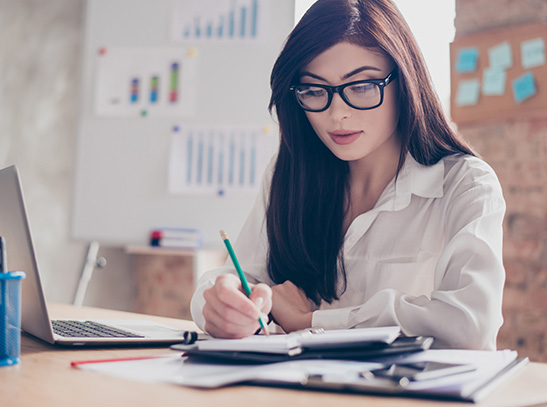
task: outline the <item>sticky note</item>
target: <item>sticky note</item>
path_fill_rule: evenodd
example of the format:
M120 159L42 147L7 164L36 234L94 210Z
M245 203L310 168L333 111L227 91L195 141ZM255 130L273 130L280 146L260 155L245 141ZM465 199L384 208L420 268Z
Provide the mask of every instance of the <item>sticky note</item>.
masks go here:
M456 96L455 101L456 106L470 106L475 105L478 103L480 91L480 81L477 79L470 79L468 80L463 80L459 82Z
M527 69L543 65L546 63L545 50L545 43L542 37L533 39L521 42L521 61L523 68Z
M533 73L528 72L514 79L512 83L514 98L517 103L520 103L536 94L536 90L534 78Z
M504 42L488 49L489 60L489 64L490 68L496 68L504 70L512 67L513 63L512 51L509 42Z
M482 94L489 96L496 96L503 95L505 91L506 77L506 71L494 68L488 68L483 71L482 90Z
M465 73L474 72L477 68L478 59L479 53L478 49L474 47L467 48L463 48L458 51L458 53L455 70L460 73Z

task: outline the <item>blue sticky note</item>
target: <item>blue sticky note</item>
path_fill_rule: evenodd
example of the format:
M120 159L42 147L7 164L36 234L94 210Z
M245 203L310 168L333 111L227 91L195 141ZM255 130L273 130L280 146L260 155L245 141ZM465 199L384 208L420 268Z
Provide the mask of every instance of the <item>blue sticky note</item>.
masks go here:
M532 73L528 72L519 77L515 78L512 83L514 98L517 103L520 103L536 94L536 90L534 78Z
M457 73L464 73L473 72L477 69L477 65L479 53L478 49L474 47L470 47L468 48L463 48L458 51L458 55L455 68Z
M482 94L489 96L498 96L503 95L505 91L506 77L506 73L504 70L488 68L483 71L482 90Z
M546 63L545 48L545 43L543 38L535 38L521 43L521 60L523 68L527 69L543 65Z
M480 91L480 83L478 79L461 80L459 83L455 100L455 104L458 106L472 106L477 104L479 99Z
M510 44L506 41L488 49L489 60L489 64L490 68L495 68L503 70L510 68L513 64L512 50Z

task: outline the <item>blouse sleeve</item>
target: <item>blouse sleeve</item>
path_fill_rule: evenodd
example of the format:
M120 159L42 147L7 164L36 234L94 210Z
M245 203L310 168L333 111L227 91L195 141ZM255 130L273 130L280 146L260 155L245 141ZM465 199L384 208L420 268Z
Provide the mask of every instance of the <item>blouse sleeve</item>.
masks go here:
M502 258L502 224L505 211L505 205L500 185L492 170L469 182L463 182L454 189L452 196L447 197L445 227L445 244L435 268L434 290L429 297L409 295L393 289L385 289L378 292L362 305L353 307L314 311L312 325L329 329L355 327L399 325L406 336L430 335L435 337L435 347L496 350L496 337L503 320L501 311L502 297L505 274Z
M234 249L241 267L250 283L257 283L261 282L272 285L266 269L268 248L265 213L266 209L266 205L273 168L274 160L272 160L265 172L261 185L260 191L256 198L252 209L234 244ZM237 274L229 257L224 267L205 272L198 280L197 287L191 301L191 313L194 321L200 329L204 330L205 321L202 312L205 301L203 297L203 292L208 288L213 286L216 278L223 274L230 273Z

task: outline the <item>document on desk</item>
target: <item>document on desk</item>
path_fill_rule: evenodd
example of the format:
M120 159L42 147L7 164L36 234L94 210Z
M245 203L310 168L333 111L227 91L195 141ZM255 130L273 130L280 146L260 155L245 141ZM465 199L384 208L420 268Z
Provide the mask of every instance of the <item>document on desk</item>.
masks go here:
M431 397L445 399L473 401L478 401L487 395L504 380L508 378L521 367L528 363L528 359L517 359L517 352L508 350L500 351L445 350L428 350L420 352L391 357L377 359L373 360L385 366L391 366L395 364L416 364L426 362L433 362L465 365L471 368L464 372L437 377L427 380L389 380L383 377L375 377L373 369L358 371L347 369L340 374L336 371L324 373L317 370L303 370L298 368L298 362L293 362L292 368L285 371L278 370L275 376L273 371L269 373L264 372L257 380L272 384L281 384L287 380L293 383L297 383L297 373L302 374L298 379L304 388L328 390L334 390L361 393L376 393Z
M216 339L197 342L198 350L217 351L239 351L289 354L301 352L303 348L326 349L350 347L359 344L379 342L388 344L394 341L400 334L400 328L396 326L384 327L359 328L351 329L325 330L308 329L285 335L256 335L241 339Z
M129 379L147 382L161 382L206 389L222 387L242 383L251 383L269 386L286 386L314 390L330 390L369 394L369 393L473 401L477 401L483 398L526 363L528 359L518 359L515 351L426 350L401 356L378 359L372 361L328 360L302 360L256 365L219 363L198 357L189 357L179 353L173 356L117 362L79 364L78 368ZM426 380L392 380L374 375L375 370L382 369L393 364L423 363L424 362L468 364L471 368L464 372L437 377Z

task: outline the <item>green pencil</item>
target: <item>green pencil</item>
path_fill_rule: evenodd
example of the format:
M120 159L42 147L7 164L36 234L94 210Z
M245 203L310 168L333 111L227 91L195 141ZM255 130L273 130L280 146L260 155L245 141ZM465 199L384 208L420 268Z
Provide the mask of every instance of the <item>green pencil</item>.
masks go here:
M240 279L243 289L247 296L250 297L251 291L246 278L241 268L237 258L230 242L224 230L221 230L220 233L232 261ZM269 334L266 328L267 324L264 315L257 309L259 316L259 322L264 334L269 335Z

